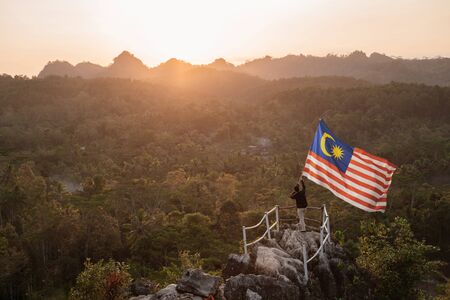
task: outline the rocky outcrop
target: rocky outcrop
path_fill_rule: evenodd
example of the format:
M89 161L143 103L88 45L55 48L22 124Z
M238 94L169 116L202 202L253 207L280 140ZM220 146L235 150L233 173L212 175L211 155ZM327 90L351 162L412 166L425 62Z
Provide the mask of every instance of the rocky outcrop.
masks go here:
M188 269L183 273L182 277L177 284L171 284L157 292L156 294L141 296L130 298L130 300L201 300L219 294L220 277L212 276L197 269ZM221 299L219 297L215 299Z
M320 234L316 232L300 232L293 226L273 233L273 239L260 241L249 249L249 254L230 254L222 273L225 283L221 285L219 277L209 275L199 270L191 269L187 270L177 285L173 284L168 286L154 295L133 299L151 300L202 299L212 296L216 299L235 300L268 300L275 299L280 300L348 298L350 293L345 289L357 274L357 270L354 265L347 257L342 248L330 241L326 243L322 252L308 264L308 281L304 276L303 253L302 249L304 245L309 258L315 254L320 246ZM360 298L359 294L349 298Z
M130 300L203 300L203 297L199 296L189 293L181 293L177 291L177 285L175 284L171 284L157 292L156 294L152 295L141 296L130 298Z
M247 274L249 275L240 274L242 275L235 276L226 281L224 292L225 299L240 300L246 300L248 296L256 297L255 293L261 297L259 298L265 300L274 299L281 300L300 299L300 292L298 287L286 278L280 277L279 278L263 275Z
M290 256L303 260L302 246L305 245L309 255L309 257L315 253L320 246L320 234L316 232L301 232L294 229L288 228L283 231L281 235L276 235L277 241L281 248L285 250Z
M320 234L316 232L299 232L295 225L273 233L272 240L265 240L253 246L249 251L250 265L246 265L246 270L252 270L255 275L264 276L272 278L273 282L267 287L288 282L296 286L298 290L297 298L289 294L286 299L332 299L342 297L346 294L345 287L347 283L351 282L355 269L353 264L347 258L342 248L331 241L325 243L323 250L317 257L308 264L309 281L305 280L303 261L303 246L305 246L308 258L315 254L320 246ZM244 282L254 282L253 274L240 274L227 280L225 286L225 297L230 294L230 284L234 284L235 277ZM238 288L233 288L234 292L230 295L242 300L246 292L245 286ZM262 290L249 284L247 288L260 295L264 299L268 299ZM229 264L235 265L243 257L230 256ZM228 264L225 269L229 268Z
M282 250L276 248L272 248L261 246L256 248L256 253L255 270L257 274L266 275L276 277L282 275L288 278L292 282L299 286L307 283L304 282L303 269L303 263L299 260L294 258L287 253Z
M253 290L247 289L246 296L246 300L261 300L262 298L258 293L251 291Z
M187 269L184 273L176 288L178 292L185 293L191 293L199 296L206 297L215 295L219 286L220 282L220 278L216 276L212 276L205 273L200 270L196 269Z
M239 274L247 274L252 272L253 270L250 256L247 254L240 255L236 254L230 254L228 257L228 261L225 267L222 272L222 276L224 279L228 279L229 277L238 275Z
M147 295L152 293L155 288L155 286L151 281L141 278L134 280L130 287L131 294L136 296L143 295Z

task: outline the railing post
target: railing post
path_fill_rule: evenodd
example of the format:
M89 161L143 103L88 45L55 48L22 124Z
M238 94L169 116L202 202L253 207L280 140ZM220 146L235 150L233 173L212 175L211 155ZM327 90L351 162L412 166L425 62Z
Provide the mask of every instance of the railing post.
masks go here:
M245 226L242 226L243 236L243 237L244 253L247 254L247 250L246 235L246 230Z
M323 223L320 227L320 246L322 246L324 237L323 230L324 230ZM323 255L323 247L321 247L321 252Z
M328 215L327 220L327 234L330 235L329 239L328 240L329 243L331 243L331 236L330 225L330 220Z
M307 264L308 256L307 258L308 254L307 253L305 244L302 245L303 256L304 272L304 277L306 282L308 282L308 271Z
M268 238L271 239L270 226L269 222L269 218L267 213L266 211L265 216L266 225L268 236Z
M322 204L321 215L322 213L322 225L324 224L325 220L325 204Z
M280 230L279 215L279 205L276 205L276 211L275 209L276 217L276 230L278 231Z

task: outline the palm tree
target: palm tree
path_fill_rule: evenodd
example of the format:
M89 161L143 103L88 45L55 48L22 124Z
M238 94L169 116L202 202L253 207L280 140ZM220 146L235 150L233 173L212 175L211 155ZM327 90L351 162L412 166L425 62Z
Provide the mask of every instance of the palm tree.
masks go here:
M127 232L127 242L131 249L134 250L138 247L140 241L149 236L152 222L151 216L147 212L140 208L135 215L131 218L130 223L122 225Z

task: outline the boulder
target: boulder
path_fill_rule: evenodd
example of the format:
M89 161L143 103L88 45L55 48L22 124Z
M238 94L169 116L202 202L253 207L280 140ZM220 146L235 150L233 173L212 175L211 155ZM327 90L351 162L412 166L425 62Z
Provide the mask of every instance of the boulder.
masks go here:
M195 295L191 293L179 293L177 290L177 285L175 284L171 284L166 287L158 292L153 296L147 299L138 299L141 300L202 300L202 297Z
M252 268L251 263L250 255L248 254L241 254L243 255L235 254L231 254L228 256L228 260L226 265L222 272L222 277L226 279L227 279L232 276L234 276L240 274L245 274L250 273Z
M155 285L150 281L144 278L142 278L134 280L130 287L130 292L131 290L132 295L136 296L143 295L147 295L152 293L155 287Z
M140 295L138 296L129 298L129 300L156 300L155 295Z
M261 300L262 298L258 293L251 291L253 290L247 289L246 296L246 300Z
M319 254L319 263L315 271L319 280L321 289L321 293L328 299L332 299L336 298L337 294L336 283L334 275L331 270L329 260L325 254Z
M176 289L176 284L171 284L157 292L155 296L156 296L155 299L162 300L172 300L177 299L178 295L178 293Z
M285 278L281 277L277 278L263 275L247 274L241 274L230 278L226 282L224 292L226 299L233 300L247 300L247 291L250 290L259 295L261 300L271 300L275 299L280 300L285 300L300 299L300 292L298 286L297 286ZM257 296L252 294L253 296Z
M276 277L283 275L287 278L294 283L299 286L306 284L304 281L303 270L303 263L299 260L292 257L287 253L279 249L275 248L270 248L263 246L259 246L256 251L255 270L257 274L266 275Z
M302 250L304 244L308 253L308 257L314 254L320 246L320 234L316 232L300 232L300 231L288 228L284 230L278 242L282 249L283 249L289 254L293 257L299 259L303 260L303 254Z
M183 293L190 293L199 296L203 297L207 297L213 295L217 293L220 282L220 277L210 275L205 273L198 269L188 269L183 273L182 277L178 283L176 287L177 291Z

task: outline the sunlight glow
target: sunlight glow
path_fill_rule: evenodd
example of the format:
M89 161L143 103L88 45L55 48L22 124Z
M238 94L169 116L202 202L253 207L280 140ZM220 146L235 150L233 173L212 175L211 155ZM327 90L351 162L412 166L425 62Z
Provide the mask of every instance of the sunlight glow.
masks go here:
M343 1L317 0L257 0L236 1L177 0L155 1L135 0L131 1L83 0L78 1L56 0L29 1L23 0L9 1L0 0L0 34L1 40L0 73L23 74L36 74L49 60L62 59L74 63L90 61L106 65L123 50L129 50L151 67L173 57L195 63L210 63L214 58L222 57L234 63L241 63L247 60L268 55L278 57L290 54L303 54L324 55L330 53L347 54L355 50L361 50L370 53L375 51L395 56L414 57L450 56L450 39L445 38L450 28L450 2L442 0L428 1L408 0L390 1L386 0L374 1L347 0Z

